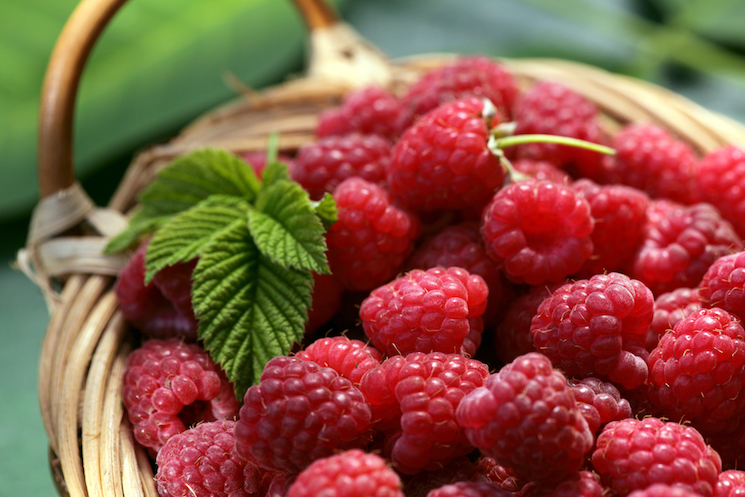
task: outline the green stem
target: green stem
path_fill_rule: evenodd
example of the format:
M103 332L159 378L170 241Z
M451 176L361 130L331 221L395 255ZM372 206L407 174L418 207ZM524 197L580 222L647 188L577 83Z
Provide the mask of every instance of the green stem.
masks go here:
M525 134L523 135L514 135L496 139L493 144L496 148L503 149L512 146L531 143L551 143L576 147L610 155L615 155L616 151L612 148L588 141L563 136L544 134Z

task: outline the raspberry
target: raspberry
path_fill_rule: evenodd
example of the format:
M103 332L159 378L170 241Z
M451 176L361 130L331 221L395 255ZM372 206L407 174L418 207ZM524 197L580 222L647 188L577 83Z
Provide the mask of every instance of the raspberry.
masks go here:
M191 304L191 275L196 264L196 260L186 263L180 263L166 267L157 273L151 282L145 286L145 257L148 241L140 245L120 272L114 286L114 291L125 319L142 332L154 338L162 338L179 337L189 341L196 341L198 325Z
M262 468L290 473L299 473L314 460L331 455L334 451L363 447L369 438L370 409L360 391L347 379L342 377L334 370L297 357L277 356L268 361L261 375L259 384L249 388L245 395L235 428L236 447L239 455L247 459L255 459Z
M590 280L580 280L562 286L540 305L531 325L531 332L536 349L549 357L555 366L570 376L584 376L598 375L628 389L633 389L643 384L647 377L646 351L643 346L646 333L653 316L654 299L651 292L644 284L621 273L594 275Z
M416 351L425 352L463 353L470 356L474 355L481 341L480 333L473 333L474 328L483 331L483 325L478 325L487 303L488 289L483 279L477 275L472 275L462 268L452 267L447 269L436 267L425 270L413 270L385 285L373 290L360 306L360 317L365 332L375 347L386 355L405 354Z
M613 185L601 186L588 179L580 179L571 186L581 193L588 202L595 222L591 238L594 250L576 275L580 277L588 278L596 274L619 270L625 261L631 258L641 243L643 236L643 226L646 219L646 212L649 202L648 196L640 190L622 185Z
M497 484L504 489L515 493L519 492L523 485L518 480L516 476L512 470L501 465L492 457L482 456L477 463L477 470L491 481Z
M605 382L593 377L587 377L582 379L568 379L568 383L573 392L578 406L587 421L591 431L596 434L601 427L612 421L620 420L632 417L632 411L628 400L622 398L620 392L613 384Z
M610 146L616 150L615 156L604 156L605 182L626 184L644 191L654 198L665 198L685 204L695 203L697 199L694 176L698 161L692 149L687 143L675 138L665 129L653 124L635 123L626 126L612 138Z
M327 231L328 256L330 266L334 275L348 290L370 290L388 281L394 277L413 250L413 243L418 234L418 222L416 217L394 206L392 197L383 189L360 178L349 178L339 185L333 195L338 207L338 221Z
M476 465L465 456L452 459L447 465L432 471L421 471L409 478L405 485L404 491L407 497L426 497L430 491L443 486L465 481L472 482L490 482L489 478L480 472Z
M650 378L650 400L662 407L665 414L672 419L688 421L701 432L707 435L723 432L731 432L737 427L745 409L745 396L742 391L745 387L745 332L739 320L720 308L699 310L678 322L671 331L661 337L659 343L649 356Z
M593 229L593 221L587 201L569 187L546 181L524 180L509 185L499 191L484 210L482 220L482 232L487 252L496 263L503 268L506 275L512 282L536 285L559 281L578 270L592 252L591 234Z
M647 221L644 226L644 238L640 247L631 260L630 276L642 281L657 295L682 287L696 287L708 269L718 258L743 250L743 244L729 223L722 218L713 206L701 203L690 206L684 206L668 200L652 200L647 211Z
M414 352L406 356L394 356L387 359L377 368L371 370L364 375L360 387L367 401L373 406L397 406L401 413L399 429L391 432L392 447L390 456L395 468L405 474L414 474L421 470L435 470L445 465L454 458L468 454L474 449L455 420L455 412L461 399L474 389L483 385L488 373L487 365L459 354L429 353Z
M300 473L289 489L287 497L404 497L401 487L401 481L396 472L387 466L385 460L376 454L366 453L358 449L352 449L345 452L316 460Z
M203 495L233 497L263 497L261 486L264 471L254 464L239 457L235 451L235 440L233 434L234 421L224 420L202 423L171 437L157 454L156 462L158 469L155 478L159 495L163 497L180 497L190 495Z
M520 355L536 351L530 329L532 320L542 302L566 282L562 281L548 285L531 287L529 291L511 303L502 321L498 326L495 336L495 343L496 353L499 359L506 363L510 362Z
M745 238L745 197L742 192L745 191L745 150L736 146L725 146L704 156L700 162L696 171L696 184L703 200L716 206L724 218L730 222L741 237Z
M662 483L656 483L646 488L634 491L629 494L629 497L703 497L700 493L690 490L684 486L674 485L669 485Z
M484 205L504 182L504 169L497 158L486 147L491 126L498 118L486 115L485 100L474 97L470 97L444 104L424 116L406 131L394 146L387 178L390 191L408 207L420 211L447 209L460 210Z
M737 316L741 321L745 321L745 251L718 258L708 269L698 287L698 292L702 305L706 307L719 307Z
M745 434L743 430L739 428L732 432L723 432L707 437L707 441L722 459L722 467L727 470L741 468L745 462ZM742 419L740 425L743 426Z
M359 386L362 376L369 370L380 365L383 356L377 349L370 347L358 340L352 340L344 336L337 336L319 339L310 344L307 348L298 352L296 356L301 359L314 362L321 366L333 368L339 375L350 380L354 386Z
M673 328L676 323L690 315L702 307L701 301L697 290L681 287L670 292L664 293L656 298L654 306L654 315L648 331L645 346L651 352L657 345L661 336Z
M530 485L521 493L521 497L603 497L606 493L598 475L590 471L578 471L577 473L573 473L557 484L553 485Z
M429 71L410 87L401 100L401 112L397 124L398 131L402 132L414 123L416 119L442 104L469 96L474 96L489 99L503 116L509 116L518 91L514 77L504 66L487 57L481 56L459 57L451 63Z
M327 274L323 274L313 273L313 280L312 303L308 313L308 320L305 326L305 335L311 335L330 320L340 310L342 303L342 296L344 288L335 276Z
M543 81L536 84L517 100L513 117L517 124L514 134L548 134L575 138L595 143L601 143L605 141L598 119L598 111L594 104L582 95L561 84L550 81ZM521 159L546 160L561 168L572 166L580 176L597 177L597 172L600 168L601 154L580 148L549 143L532 143L517 146L509 153Z
M720 473L715 489L715 497L740 497L745 495L745 471L737 470L727 470Z
M488 378L483 388L477 388L465 396L458 406L456 416L459 425L465 428L466 436L482 453L514 471L518 478L551 484L559 482L569 474L580 469L586 453L593 447L593 436L576 403L564 376L552 367L550 360L541 354L534 352L519 357Z
M316 135L320 138L333 135L343 135L355 132L365 134L376 134L392 140L397 139L397 127L396 122L400 112L400 104L397 98L386 90L375 86L369 86L351 92L345 95L340 106L322 111L316 129Z
M682 425L676 422L666 422L654 417L648 417L641 420L631 418L612 422L605 426L597 439L596 448L592 455L592 464L603 482L622 497L626 496L634 490L642 490L656 483L683 486L706 497L711 497L721 469L721 461L717 453L707 446L701 434L692 427Z
M200 421L209 421L234 417L237 413L239 405L234 395L232 386L209 356L200 346L183 342L177 339L160 340L151 338L129 354L124 375L122 397L129 419L133 425L135 439L143 446L157 451L174 435L183 431L189 426Z
M549 161L545 160L527 159L518 159L511 162L514 169L519 172L528 176L532 177L537 180L546 180L565 185L572 185L572 179L570 175Z
M297 153L293 166L289 171L291 178L303 186L313 200L319 200L327 193L333 193L338 185L344 180L350 177L359 177L369 182L384 187L387 168L390 162L391 142L382 136L353 133L348 135L330 136L301 146Z
M498 485L494 483L482 482L467 482L466 481L445 485L430 491L426 497L512 497L515 493L503 489Z

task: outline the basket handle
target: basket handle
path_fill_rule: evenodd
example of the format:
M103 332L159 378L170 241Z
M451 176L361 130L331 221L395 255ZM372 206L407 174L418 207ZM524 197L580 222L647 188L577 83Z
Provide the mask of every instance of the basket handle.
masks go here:
M74 110L80 77L92 49L103 30L119 9L128 0L82 0L75 9L65 25L57 41L48 64L43 84L40 105L38 137L38 164L40 195L45 198L70 187L75 183L72 148ZM328 27L339 21L336 14L324 0L293 0L309 28L313 30Z

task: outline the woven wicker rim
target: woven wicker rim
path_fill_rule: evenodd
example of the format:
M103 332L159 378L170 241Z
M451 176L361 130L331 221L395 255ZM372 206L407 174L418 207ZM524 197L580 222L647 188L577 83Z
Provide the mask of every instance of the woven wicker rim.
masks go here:
M337 104L344 93L352 88L376 82L397 92L422 72L451 60L454 54L429 54L391 62L357 35L351 28L338 20L322 0L294 0L311 30L312 57L307 76L255 93L247 94L201 117L170 142L144 151L135 158L106 209L96 207L75 181L72 164L72 119L79 78L91 49L103 29L126 0L83 0L70 18L51 57L42 94L39 135L39 180L42 197L33 216L26 248L18 253L18 263L41 288L49 305L50 319L40 355L38 378L39 403L50 446L50 467L60 495L157 496L151 463L146 453L134 442L131 427L121 407L121 386L125 360L133 345L131 334L122 318L111 288L113 278L126 260L126 256L103 256L100 251L108 237L121 230L140 190L164 164L180 154L208 145L240 152L263 150L269 132L279 132L281 149L289 154L312 139L317 116L322 109ZM524 87L543 79L558 81L583 94L600 107L604 127L610 132L629 122L652 122L666 127L702 154L726 144L745 145L745 126L707 110L678 95L655 85L574 62L548 59L503 60Z

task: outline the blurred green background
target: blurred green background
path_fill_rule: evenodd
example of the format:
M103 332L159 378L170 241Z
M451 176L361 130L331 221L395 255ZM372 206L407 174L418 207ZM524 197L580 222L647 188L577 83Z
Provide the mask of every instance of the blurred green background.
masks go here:
M508 57L558 57L576 60L653 81L678 92L711 109L745 123L745 2L734 0L428 0L336 0L342 16L362 34L392 57L428 52L482 53ZM106 202L134 153L169 136L206 110L235 96L225 79L230 75L257 89L303 71L305 29L289 0L132 0L122 9L94 51L81 85L75 125L76 176L99 205ZM36 124L39 94L45 66L55 40L76 0L0 0L0 183L0 255L4 262L0 267L0 337L0 420L0 495L53 495L55 491L48 472L46 442L36 402L36 370L38 353L48 315L40 292L19 272L11 268L16 251L23 246L31 209L37 200L36 153Z

